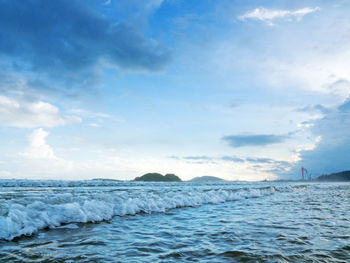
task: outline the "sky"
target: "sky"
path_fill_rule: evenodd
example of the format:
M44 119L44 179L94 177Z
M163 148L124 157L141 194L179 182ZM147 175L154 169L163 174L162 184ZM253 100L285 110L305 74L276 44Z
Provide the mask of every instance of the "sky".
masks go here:
M350 169L350 15L350 2L346 0L268 0L89 0L85 1L71 0L39 1L0 0L0 179L53 179L74 180L98 178L129 180L148 172L173 173L185 181L197 176L216 176L229 180L300 179L302 166L314 176Z

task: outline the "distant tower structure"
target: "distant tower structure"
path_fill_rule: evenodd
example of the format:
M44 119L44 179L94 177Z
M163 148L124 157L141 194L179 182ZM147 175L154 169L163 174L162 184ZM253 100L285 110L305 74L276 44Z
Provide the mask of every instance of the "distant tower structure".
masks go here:
M302 180L307 180L307 179L311 180L311 173L309 176L307 169L303 167L301 167Z

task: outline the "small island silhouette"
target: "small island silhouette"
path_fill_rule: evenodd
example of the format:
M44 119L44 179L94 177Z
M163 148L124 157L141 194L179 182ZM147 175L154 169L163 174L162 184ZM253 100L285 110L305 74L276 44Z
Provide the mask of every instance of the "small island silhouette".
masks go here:
M166 174L164 177L162 174L158 173L149 173L145 174L140 177L137 177L133 180L136 181L142 181L159 182L178 182L182 181L179 177L173 174Z

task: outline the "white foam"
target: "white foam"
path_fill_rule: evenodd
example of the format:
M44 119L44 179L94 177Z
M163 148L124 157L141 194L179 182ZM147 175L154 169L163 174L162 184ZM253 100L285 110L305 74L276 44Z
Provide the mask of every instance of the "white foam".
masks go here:
M106 192L102 190L96 191L81 191L78 189L71 190L72 193L58 193L51 191L46 191L34 193L30 192L21 195L9 200L0 200L6 202L2 206L2 216L0 216L0 239L11 240L16 237L23 235L30 235L44 228L53 228L65 225L74 227L76 223L97 222L110 219L115 216L134 215L141 212L147 213L164 212L169 209L184 207L199 206L205 204L216 204L231 201L250 198L256 198L274 194L275 192L294 191L291 187L277 188L273 186L268 187L264 186L259 188L248 187L244 188L224 189L214 189L210 190L193 187L182 187L176 191L160 190L139 191L137 188L132 191L114 191Z

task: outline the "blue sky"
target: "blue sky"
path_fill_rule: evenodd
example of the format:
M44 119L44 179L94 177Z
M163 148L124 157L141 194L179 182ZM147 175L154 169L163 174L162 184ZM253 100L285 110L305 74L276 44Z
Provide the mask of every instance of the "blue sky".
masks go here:
M223 1L144 0L76 1L14 1L0 0L0 178L67 179L87 179L99 177L122 179L131 179L147 172L175 173L185 180L204 175L218 176L230 180L257 180L281 178L299 178L301 165L314 175L350 169L349 103L350 79L350 3L346 1L245 1L241 0Z

